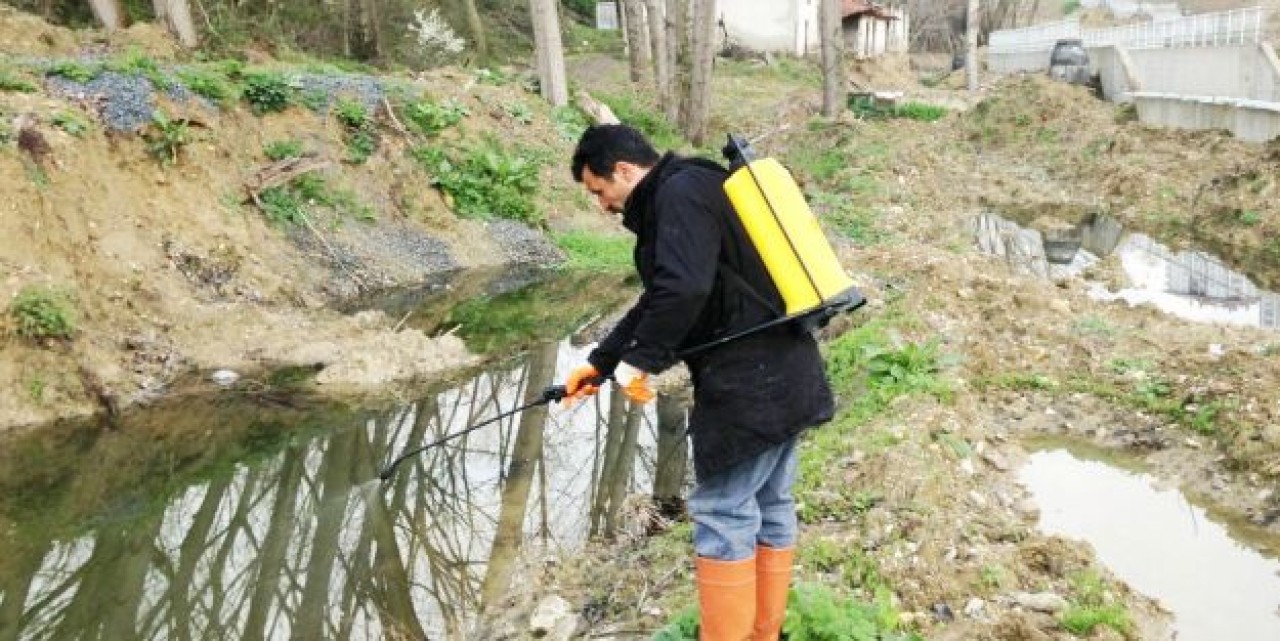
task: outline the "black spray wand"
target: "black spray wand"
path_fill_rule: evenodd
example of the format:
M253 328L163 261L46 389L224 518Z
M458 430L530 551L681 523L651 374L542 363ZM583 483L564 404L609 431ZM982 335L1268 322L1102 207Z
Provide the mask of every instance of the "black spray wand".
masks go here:
M534 407L562 400L568 395L565 386L552 386L545 389L539 399L527 404L508 411L470 426L460 431L441 438L422 446L406 452L394 460L379 474L379 478L385 482L393 475L398 465L406 459L499 420Z

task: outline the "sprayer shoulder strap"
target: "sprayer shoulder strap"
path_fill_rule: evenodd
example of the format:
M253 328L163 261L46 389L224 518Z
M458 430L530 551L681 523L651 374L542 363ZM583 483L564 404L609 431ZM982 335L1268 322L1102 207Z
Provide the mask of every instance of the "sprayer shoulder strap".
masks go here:
M718 265L718 270L727 282L751 299L760 304L775 316L781 318L784 314L780 309L760 293L736 270L721 261Z

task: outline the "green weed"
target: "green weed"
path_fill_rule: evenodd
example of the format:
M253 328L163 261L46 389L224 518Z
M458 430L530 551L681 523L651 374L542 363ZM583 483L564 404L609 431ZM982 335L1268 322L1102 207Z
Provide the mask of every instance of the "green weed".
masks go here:
M27 390L29 398L34 402L39 403L43 402L47 384L42 376L36 375L27 382Z
M190 128L186 121L170 119L163 111L158 110L153 113L151 126L141 134L146 142L148 153L158 160L162 165L169 165L177 162L184 147L194 139Z
M514 102L504 105L504 109L508 116L519 123L525 125L532 123L534 118L533 112L528 105L522 102Z
M176 72L179 80L191 91L206 98L217 105L224 106L234 102L237 96L235 85L228 80L225 74L212 69L200 68L191 68Z
M285 186L278 186L265 189L259 194L259 200L263 212L270 221L277 224L299 224L304 222L307 216L302 199L292 190Z
M37 342L55 338L70 339L76 330L76 325L74 305L71 295L62 290L43 286L30 285L23 288L11 302L9 308L9 314L15 325L15 331L18 336Z
M53 115L52 120L53 124L72 136L81 137L89 131L89 122L74 112L66 111L59 111Z
M789 641L900 641L921 639L917 634L897 632L899 628L898 611L885 599L873 604L864 603L843 597L827 586L810 583L800 583L790 592L786 619L783 625L783 633Z
M155 88L168 89L174 84L160 68L156 61L136 50L112 58L106 61L103 66L105 70L127 75L147 78Z
M102 69L99 65L90 65L74 61L65 60L54 63L46 71L46 75L61 77L82 84L90 82L101 73Z
M283 75L275 72L258 71L244 73L244 85L242 91L242 97L250 106L253 112L258 115L284 111L292 104L294 97L294 90Z
M578 140L587 127L589 123L585 115L575 107L571 106L555 107L552 112L552 119L561 136L565 140L573 142Z
M534 200L538 186L538 166L528 154L506 150L490 139L479 145L463 149L451 154L437 147L420 146L410 151L414 158L432 175L434 182L453 202L453 207L460 216L484 219L496 217L516 220L532 224L541 224L542 216Z
M1260 223L1262 219L1262 217L1260 213L1254 210L1241 210L1239 213L1237 218L1240 223L1247 226L1254 226Z
M1117 331L1104 319L1094 315L1089 315L1076 322L1075 329L1079 334L1107 337L1113 336Z
M681 611L665 626L658 631L651 639L651 641L698 641L699 611L695 606Z
M825 183L831 180L839 172L848 166L849 160L840 149L825 149L809 146L803 146L793 150L787 159L787 166L803 179Z
M278 161L288 158L302 157L304 151L302 142L295 139L286 139L271 142L265 145L263 149L265 155L269 160Z
M469 115L469 110L464 106L454 102L437 103L425 100L408 104L404 111L405 118L412 127L420 133L426 136L433 136L446 129L458 124L465 116Z
M568 259L562 268L612 272L623 272L631 268L633 240L627 236L614 235L608 236L578 231L554 234L553 238L556 243L566 254Z
M334 115L345 128L348 151L347 161L353 164L362 164L375 153L379 145L379 141L373 116L368 107L359 101L340 100L334 108Z

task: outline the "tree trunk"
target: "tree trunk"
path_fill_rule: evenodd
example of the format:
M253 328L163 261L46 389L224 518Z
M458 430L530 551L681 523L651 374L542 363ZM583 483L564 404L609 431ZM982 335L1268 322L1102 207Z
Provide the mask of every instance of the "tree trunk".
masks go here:
M663 0L645 0L649 29L655 85L659 107L665 111L667 104L671 100L670 87L670 62L667 43L666 22L664 18Z
M489 53L487 45L487 41L482 20L478 11L475 0L462 0L462 3L473 46L476 52L477 59L481 61L487 60Z
M667 97L665 113L669 123L678 124L681 119L683 97L687 95L688 61L687 21L689 0L665 0L665 24L667 51L667 61L670 72L667 81L667 86L664 92Z
M108 32L122 28L124 25L124 14L121 6L119 0L89 0L90 7L95 17Z
M822 113L826 118L834 117L840 110L845 81L843 62L843 33L841 17L841 0L822 0L819 11L819 16L823 86L823 100Z
M169 30L184 48L194 48L199 45L198 36L192 17L189 0L153 0L153 5L157 21L164 23Z
M972 92L978 90L978 60L977 49L978 33L980 28L979 19L979 0L968 0L966 19L966 83L968 91Z
M554 106L565 106L568 102L567 84L557 4L554 0L529 0L534 32L536 57L542 96Z
M625 30L629 60L630 76L631 82L638 83L645 77L645 52L650 45L645 38L642 27L645 23L643 13L644 9L643 0L624 0Z
M380 43L378 21L380 12L377 0L348 0L347 9L347 30L346 48L348 55L362 61L371 61L380 58Z
M707 123L710 109L711 87L715 50L715 0L694 0L694 12L690 74L688 109L684 116L682 130L688 140L696 146L702 145L707 136Z

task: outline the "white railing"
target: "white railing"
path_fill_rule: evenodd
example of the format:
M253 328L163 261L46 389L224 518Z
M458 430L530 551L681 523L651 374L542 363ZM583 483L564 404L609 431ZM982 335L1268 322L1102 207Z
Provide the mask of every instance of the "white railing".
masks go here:
M1133 49L1240 45L1260 42L1266 12L1260 7L1253 8L1195 15L1173 20L1143 23L1100 29L1084 30L1085 46L1118 46Z
M1098 29L1082 29L1077 21L1072 20L1049 23L1018 29L995 31L990 34L990 53L996 55L1051 50L1056 40L1063 38L1081 38L1086 47L1115 46L1133 49L1239 45L1261 42L1266 10L1261 7L1243 9L1194 15L1175 19Z

